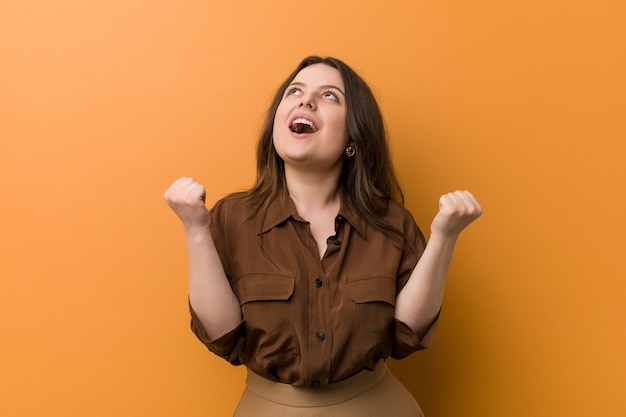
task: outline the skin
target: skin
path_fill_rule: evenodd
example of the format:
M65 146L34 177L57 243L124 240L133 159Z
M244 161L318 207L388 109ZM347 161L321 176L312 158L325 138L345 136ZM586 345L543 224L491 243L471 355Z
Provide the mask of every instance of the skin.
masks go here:
M468 191L456 191L441 196L439 202L439 210L431 225L431 236L423 254L406 285L398 295L396 300L395 317L407 324L420 338L427 331L441 308L447 274L457 240L462 231L482 214L482 207L473 195Z
M296 176L301 172L331 178L338 179L348 139L346 129L346 120L345 89L343 81L337 70L323 64L316 64L305 68L299 72L287 89L277 109L274 121L274 147L285 164L286 172ZM291 130L291 122L297 118L304 118L312 121L318 130L314 133L296 133Z
M240 305L228 281L214 244L210 230L210 219L209 212L205 204L205 188L191 178L184 177L175 181L164 194L165 200L182 222L184 227L187 250L189 277L189 301L209 338L215 339L236 327L242 320Z
M346 111L343 80L337 70L323 64L314 64L300 71L286 92L277 110L274 122L274 147L284 162L287 188L299 214L310 223L311 231L318 245L320 259L325 254L327 237L334 234L334 221L340 207L340 197L337 189L345 150L349 143L345 123ZM187 247L189 272L189 300L209 337L215 339L236 327L242 319L240 306L227 280L210 232L210 218L205 202L205 188L191 178L180 178L173 183L163 195L167 203L183 223ZM456 243L461 232L482 214L482 208L470 191L456 191L442 196L439 201L439 210L431 225L431 236L427 246L408 282L397 297L395 315L421 337L431 324L440 310L448 270ZM296 133L290 128L294 118L304 118L314 123L317 129L310 133Z
M334 235L334 220L339 210L340 198L337 188L346 146L349 144L346 128L345 86L338 70L323 64L316 64L305 68L294 78L277 110L274 125L274 147L285 164L285 177L290 196L294 202L299 214L310 223L310 229L317 243L320 259L325 254L328 236ZM300 134L292 132L290 127L292 119L301 117L311 119L319 130L311 134Z

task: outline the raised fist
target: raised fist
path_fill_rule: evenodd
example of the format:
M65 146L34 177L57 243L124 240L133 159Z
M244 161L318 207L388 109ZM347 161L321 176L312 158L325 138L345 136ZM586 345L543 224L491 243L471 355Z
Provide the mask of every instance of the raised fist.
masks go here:
M480 204L472 194L468 191L458 191L446 194L440 197L439 204L439 211L435 217L431 225L431 232L441 234L448 237L456 238L462 230L479 217L482 213L482 208Z
M170 207L181 220L186 229L198 227L208 227L210 223L210 216L205 204L206 192L203 186L191 178L183 177L175 181L164 193L164 199Z

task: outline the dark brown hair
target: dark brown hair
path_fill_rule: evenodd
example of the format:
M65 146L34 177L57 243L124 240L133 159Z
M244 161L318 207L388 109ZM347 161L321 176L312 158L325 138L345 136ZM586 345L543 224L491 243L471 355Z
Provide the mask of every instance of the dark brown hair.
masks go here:
M406 250L407 245L401 232L380 220L386 212L388 200L395 200L403 205L404 197L396 177L390 155L382 113L369 86L355 71L339 59L328 57L310 56L302 60L278 89L269 108L257 145L257 175L256 182L248 192L247 199L257 213L276 196L284 185L284 163L275 150L273 143L273 127L275 115L286 89L301 70L313 64L324 64L336 69L344 81L347 112L346 117L346 127L349 140L353 142L356 153L354 157L344 158L338 186L344 198L348 198L360 215L368 222L391 238Z

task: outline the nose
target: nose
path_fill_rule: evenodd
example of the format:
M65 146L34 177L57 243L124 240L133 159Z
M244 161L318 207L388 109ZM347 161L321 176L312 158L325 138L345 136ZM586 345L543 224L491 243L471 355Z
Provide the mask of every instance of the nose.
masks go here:
M316 110L316 104L314 99L311 95L305 94L304 93L301 97L301 101L299 107L307 107L312 110Z

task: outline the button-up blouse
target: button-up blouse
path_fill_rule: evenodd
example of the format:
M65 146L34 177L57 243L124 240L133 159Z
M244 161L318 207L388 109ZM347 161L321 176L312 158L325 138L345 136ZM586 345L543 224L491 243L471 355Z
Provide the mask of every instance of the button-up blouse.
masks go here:
M243 320L237 327L214 340L209 339L192 308L192 331L211 351L235 365L243 364L256 373L269 379L297 386L319 387L340 381L364 369L373 370L377 361L388 357L403 358L413 352L431 346L437 319L420 338L404 323L394 318L396 296L406 283L425 247L424 237L408 211L398 203L390 200L384 221L401 231L416 249L412 255L363 219L344 198L335 221L335 235L328 237L326 252L320 260L318 247L307 222L298 214L291 198L284 191L265 210L253 217L242 192L221 199L212 210L211 233L227 277L241 306Z

